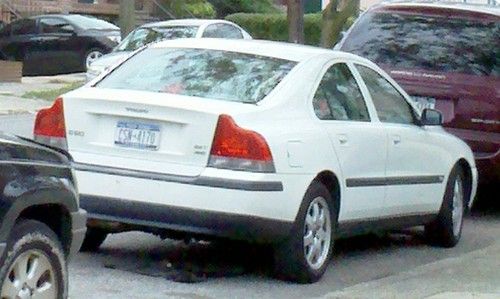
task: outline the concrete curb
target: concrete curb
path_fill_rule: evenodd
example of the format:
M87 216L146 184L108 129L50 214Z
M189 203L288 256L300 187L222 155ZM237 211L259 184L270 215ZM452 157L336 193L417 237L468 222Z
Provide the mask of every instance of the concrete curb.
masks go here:
M500 260L495 259L500 255L500 242L496 242L485 248L471 252L459 257L452 257L418 267L412 270L376 280L358 284L341 290L329 293L320 298L336 299L345 298L418 298L436 299L451 298L478 298L487 299L500 298Z

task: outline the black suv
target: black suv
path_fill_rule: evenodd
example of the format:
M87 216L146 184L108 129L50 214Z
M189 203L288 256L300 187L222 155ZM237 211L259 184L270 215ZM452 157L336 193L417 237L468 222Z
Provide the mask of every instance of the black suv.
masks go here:
M120 28L110 23L93 17L76 15L42 15L18 20L5 26L0 31L0 59L8 60L23 61L23 75L48 75L84 71L96 59L112 50L120 40Z
M77 190L70 166L70 158L64 154L29 141L0 133L0 298L30 298L35 294L44 294L43 298L67 298L68 276L66 262L81 246L86 230L86 213L79 208Z

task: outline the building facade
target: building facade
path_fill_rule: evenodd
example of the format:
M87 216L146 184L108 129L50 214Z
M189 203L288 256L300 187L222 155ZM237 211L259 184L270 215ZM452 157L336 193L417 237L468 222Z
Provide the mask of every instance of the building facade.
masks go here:
M119 0L31 0L0 0L0 21L7 23L19 18L40 14L65 13L72 13L92 15L113 21L117 19L119 14ZM136 14L139 18L147 18L154 14L157 10L156 1L136 1Z

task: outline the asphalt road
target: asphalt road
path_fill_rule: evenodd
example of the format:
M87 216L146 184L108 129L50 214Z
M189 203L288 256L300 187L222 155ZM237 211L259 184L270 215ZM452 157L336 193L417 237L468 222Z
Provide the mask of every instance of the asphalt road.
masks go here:
M15 114L11 115L0 115L0 131L31 138L32 136L33 127L35 116L34 114Z
M196 243L188 245L170 240L163 241L155 236L135 232L112 235L107 239L98 253L80 253L70 265L70 294L72 298L258 298L308 298L327 297L330 293L347 289L361 284L399 275L425 265L429 265L450 259L460 259L472 253L490 247L500 235L500 215L468 217L465 223L463 238L456 248L446 249L431 247L424 242L421 231L409 231L384 235L373 235L337 241L334 257L322 281L312 285L298 285L285 282L272 278L268 252L251 246L241 246L230 242ZM499 285L498 263L485 266L497 276L481 282L481 293L500 292ZM450 291L446 280L439 291ZM500 258L496 252L496 261ZM351 298L348 292L345 298ZM372 296L366 293L367 298Z
M440 268L448 261L459 262L467 258L475 263L474 252L481 256L482 252L493 246L500 235L500 211L496 209L476 211L466 219L461 242L453 249L436 248L426 244L419 229L346 239L337 242L334 257L322 281L312 285L295 285L275 279L271 274L269 252L264 248L229 242L194 242L187 244L181 241L165 240L145 233L133 232L110 235L98 253L80 253L72 260L69 268L70 276L70 298L246 298L285 298L338 297L332 294L374 282L385 283L386 279L400 280L401 275L429 265L435 265L434 274L443 279L442 271L452 271ZM486 251L493 263L486 262L481 271L493 274L479 280L476 291L486 293L500 294L499 251ZM0 130L26 136L31 136L33 116L29 115L0 116ZM466 267L458 271L478 278L477 268ZM458 278L445 276L440 291L447 291L449 284ZM362 297L371 297L369 291L361 290ZM410 281L406 285L403 278L401 289L410 288ZM343 298L351 298L350 293L345 293ZM425 286L418 286L425 295ZM386 286L381 285L383 295Z

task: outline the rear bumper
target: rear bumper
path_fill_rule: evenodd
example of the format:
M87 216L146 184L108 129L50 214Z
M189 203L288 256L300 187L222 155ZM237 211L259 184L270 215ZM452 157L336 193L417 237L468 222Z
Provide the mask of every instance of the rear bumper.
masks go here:
M289 235L306 189L312 179L309 175L290 175L262 173L250 173L208 168L199 176L189 177L80 164L75 164L76 178L79 184L80 204L88 213L89 220L118 223L147 228L158 228L178 232L252 240L273 241L277 238Z
M118 199L81 195L81 204L88 212L89 220L117 223L141 227L164 229L168 231L179 232L202 236L212 236L264 242L273 242L289 235L294 222L276 220L258 217L199 210Z
M73 257L79 250L83 242L85 235L86 231L86 227L87 215L86 211L80 208L79 211L71 213L71 219L72 227L71 231L72 235L72 240L70 248L69 257Z
M200 186L229 189L251 191L283 191L283 183L276 181L260 181L222 178L206 176L197 176L193 177L164 174L152 172L141 171L137 171L126 169L110 167L104 167L95 165L87 164L74 163L74 168L79 171L100 174L120 176L125 176L129 178L140 179L144 179L154 181Z

